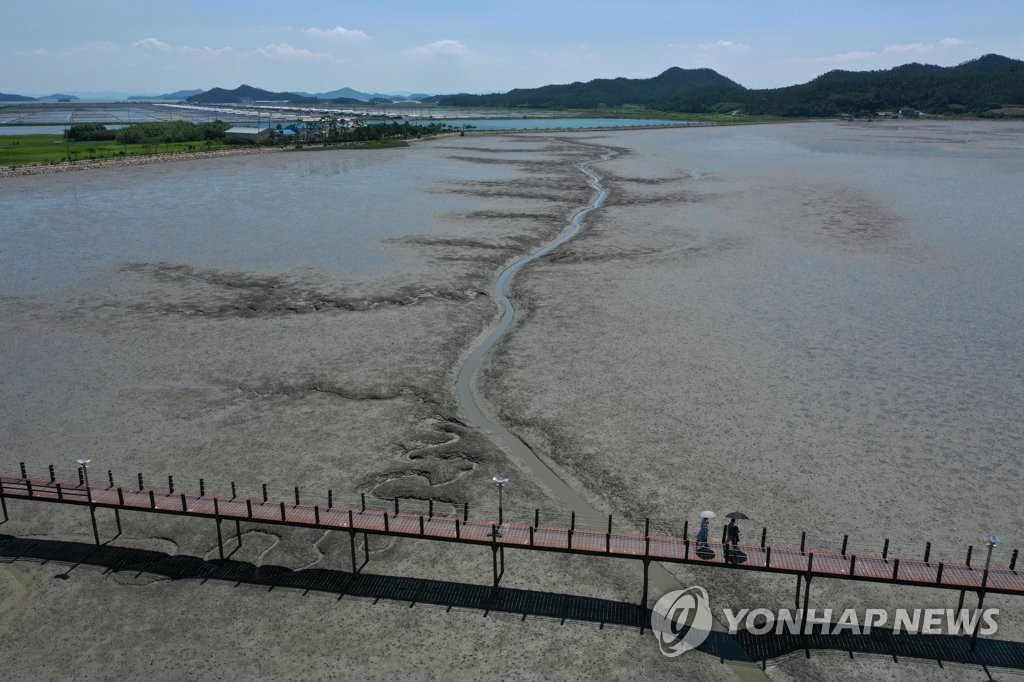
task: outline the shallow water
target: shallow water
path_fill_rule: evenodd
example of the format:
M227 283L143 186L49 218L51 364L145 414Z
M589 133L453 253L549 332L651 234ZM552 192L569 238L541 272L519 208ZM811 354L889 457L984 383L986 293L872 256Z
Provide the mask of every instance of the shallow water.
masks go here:
M277 273L300 269L354 283L399 272L414 274L431 265L410 257L408 251L388 245L382 240L410 235L429 235L450 230L449 213L475 203L436 190L468 174L467 165L421 145L404 150L285 153L261 155L259 159L233 157L7 179L0 183L0 202L4 207L4 226L0 235L0 291L10 295L52 291L93 280L123 263L146 262L188 263L198 267ZM474 180L502 180L513 175L508 168L472 166Z

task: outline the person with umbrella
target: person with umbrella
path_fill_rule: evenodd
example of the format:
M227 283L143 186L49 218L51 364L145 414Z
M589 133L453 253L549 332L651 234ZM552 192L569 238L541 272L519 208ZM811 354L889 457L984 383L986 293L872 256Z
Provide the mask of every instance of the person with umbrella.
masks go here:
M750 518L741 512L732 512L726 515L730 520L727 529L727 542L732 545L733 552L740 541L739 529L736 521L739 519L746 519ZM730 554L727 549L727 555L731 555Z
M707 548L708 546L709 524L711 519L715 518L715 513L711 511L705 511L701 513L701 523L696 537L698 550Z

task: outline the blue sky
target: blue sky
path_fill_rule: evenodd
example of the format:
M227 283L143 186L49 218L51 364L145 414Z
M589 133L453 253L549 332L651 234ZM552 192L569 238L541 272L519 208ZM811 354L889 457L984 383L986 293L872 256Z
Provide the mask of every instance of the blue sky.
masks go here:
M798 0L634 1L522 0L518 2L443 0L293 0L289 2L219 0L155 2L144 0L35 0L9 3L0 22L0 91L31 95L65 91L165 92L179 89L233 87L245 83L272 90L326 91L348 85L364 91L487 92L604 77L651 77L670 67L710 67L748 87L767 88L803 82L834 68L858 70L886 68L911 61L950 65L991 52L1024 59L1024 0L856 0L810 1Z

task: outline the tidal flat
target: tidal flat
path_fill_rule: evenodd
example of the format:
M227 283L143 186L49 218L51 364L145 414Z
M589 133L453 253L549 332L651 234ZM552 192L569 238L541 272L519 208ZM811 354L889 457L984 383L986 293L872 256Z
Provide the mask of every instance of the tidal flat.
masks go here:
M609 196L575 238L519 272L510 290L519 316L476 384L479 400L602 513L677 534L702 508L749 513L744 541L768 528L769 542L835 545L848 533L856 550L921 552L927 540L952 562L983 532L1002 532L1008 548L1021 546L1024 369L1023 166L1024 129L1008 123L916 122L871 124L819 123L688 129L473 136L421 142L403 150L234 157L0 181L6 217L0 236L0 378L4 394L0 469L13 472L21 460L72 477L74 458L90 457L97 475L145 476L219 491L233 481L254 497L264 481L275 495L400 496L494 511L493 475L510 475L509 507L557 511L565 506L464 418L453 387L470 347L499 313L488 292L503 267L557 237L595 196L580 163L599 174ZM523 612L480 609L474 594L490 577L490 551L411 540L371 541L366 592L342 590L348 539L311 531L244 528L232 575L211 571L217 536L196 521L128 516L113 547L138 549L118 571L90 556L91 530L86 513L13 502L0 542L37 538L37 548L0 553L0 634L20 669L44 677L103 677L111 665L163 679L197 675L341 678L554 677L734 678L736 669L705 653L665 659L651 634L549 605L581 595L601 599L611 612L639 599L640 568L631 562L511 552L502 585L536 606ZM982 668L823 650L769 659L769 678L984 676ZM791 579L669 567L681 585L705 585L716 609L791 606ZM822 582L811 593L816 607L955 606L955 593ZM1021 603L989 597L1001 610L997 639L1018 643L1024 635ZM321 586L275 587L268 577L298 572L319 577ZM103 538L114 537L113 519L100 515Z

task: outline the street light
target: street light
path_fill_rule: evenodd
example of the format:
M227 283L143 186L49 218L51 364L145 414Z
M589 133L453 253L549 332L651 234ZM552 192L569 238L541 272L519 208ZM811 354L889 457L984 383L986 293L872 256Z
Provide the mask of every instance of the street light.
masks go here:
M499 528L503 523L503 488L509 481L509 477L499 476L493 476L492 481L496 484L498 491L499 503L498 513L499 515L498 522Z
M989 534L981 535L980 541L987 546L987 553L984 572L983 571L982 581L977 610L980 612L982 608L989 571L992 553L995 546L1003 542L1003 538ZM980 623L976 623L971 636L970 645L972 652L975 648Z
M88 465L91 461L90 459L79 459L75 461L80 467L83 471L84 483L86 487L88 501L91 503L91 492L89 488Z

